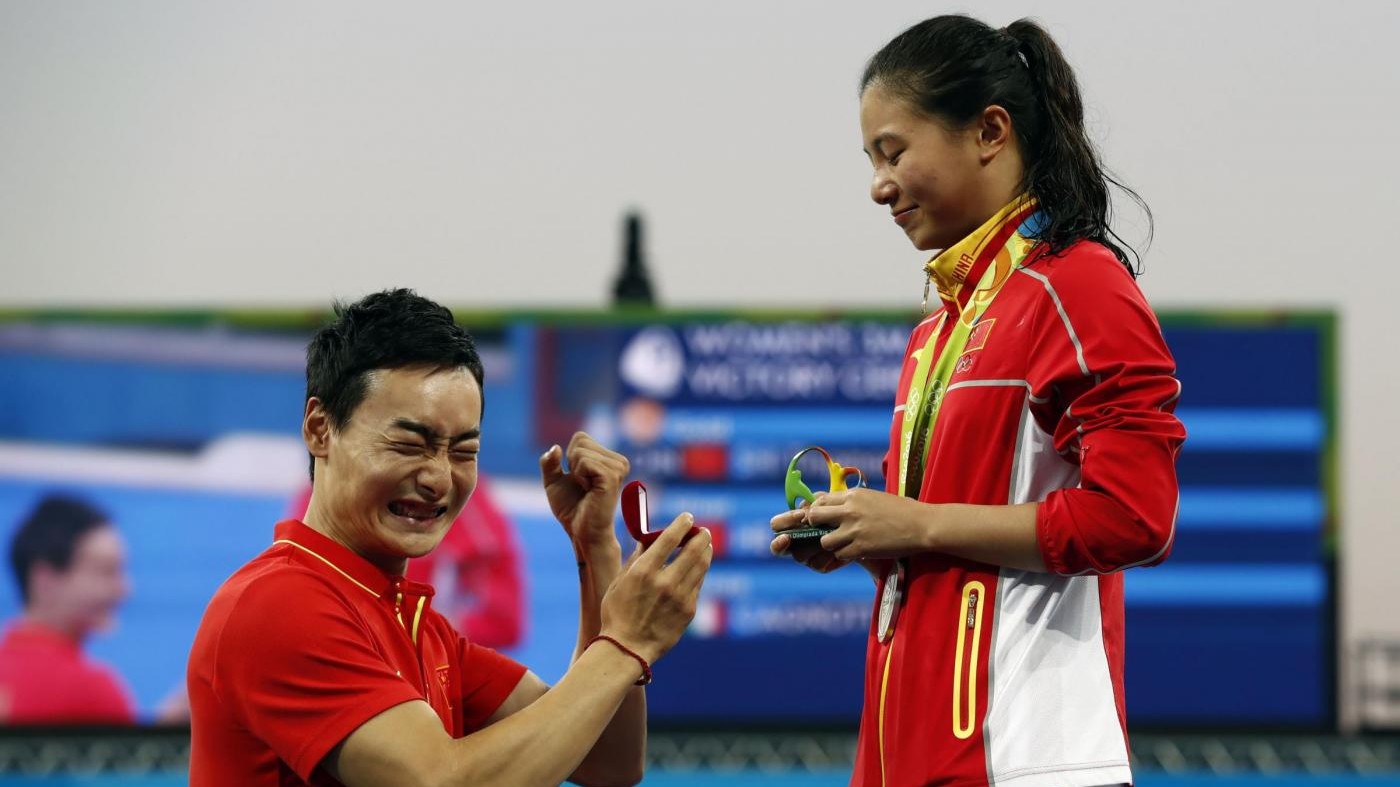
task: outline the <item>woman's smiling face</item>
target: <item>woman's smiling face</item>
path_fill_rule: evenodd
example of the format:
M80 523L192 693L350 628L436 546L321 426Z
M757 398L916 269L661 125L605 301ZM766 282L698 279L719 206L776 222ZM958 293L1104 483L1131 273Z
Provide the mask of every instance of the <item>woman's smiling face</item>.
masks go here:
M979 144L979 128L975 125L960 132L923 113L876 81L862 93L860 117L864 147L874 169L870 197L878 204L888 206L893 218L918 250L946 249L968 235L986 220L982 153Z

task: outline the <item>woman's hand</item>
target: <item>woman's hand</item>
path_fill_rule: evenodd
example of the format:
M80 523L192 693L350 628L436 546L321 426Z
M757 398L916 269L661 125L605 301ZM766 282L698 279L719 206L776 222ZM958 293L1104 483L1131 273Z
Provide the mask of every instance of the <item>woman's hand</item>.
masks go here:
M770 520L775 536L770 544L770 551L776 556L792 555L793 560L820 573L828 573L846 565L846 561L838 560L836 556L822 548L819 540L810 538L794 541L785 531L807 527L806 515L807 509L804 503L804 507L779 514Z
M776 535L769 548L776 555L792 554L796 561L824 573L858 560L878 578L883 561L928 552L938 552L981 563L1034 572L1047 571L1037 532L1037 503L1008 505L932 504L863 487L843 492L817 494L811 506L777 515L770 521ZM833 529L819 540L805 540L797 547L785 531L806 527L820 527Z
M859 488L842 492L818 494L812 505L803 511L806 523L812 526L836 528L820 539L820 550L842 563L863 559L898 558L931 550L935 512L933 506L904 497L866 488Z

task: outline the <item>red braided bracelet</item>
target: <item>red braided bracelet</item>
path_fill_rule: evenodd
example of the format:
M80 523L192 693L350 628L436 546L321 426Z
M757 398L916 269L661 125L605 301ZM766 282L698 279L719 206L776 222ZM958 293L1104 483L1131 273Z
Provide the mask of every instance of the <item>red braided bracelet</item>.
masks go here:
M642 671L642 675L633 685L642 686L649 685L652 681L652 672L649 663L641 656L624 645L616 639L610 636L600 634L591 640L588 644L590 647L593 643L603 640L607 641L629 656L636 660L640 664Z

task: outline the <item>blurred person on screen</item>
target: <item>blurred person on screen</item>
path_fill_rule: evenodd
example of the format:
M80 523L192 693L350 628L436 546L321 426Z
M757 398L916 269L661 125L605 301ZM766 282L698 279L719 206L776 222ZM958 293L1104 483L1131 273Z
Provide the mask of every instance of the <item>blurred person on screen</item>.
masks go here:
M112 668L86 656L82 648L92 634L112 628L116 610L130 593L124 540L105 514L83 500L53 494L42 499L15 532L10 545L10 560L23 605L22 615L11 623L0 642L0 722L12 725L37 724L129 724L135 720L133 700L126 684Z
M436 550L409 561L406 573L407 579L432 585L436 592L434 603L462 634L476 644L499 649L514 646L521 641L526 625L526 599L522 560L514 524L493 496L485 474L478 473L477 486ZM312 490L309 484L295 498L289 512L290 518L303 519L310 503Z
M582 432L539 457L544 493L577 556L581 616L572 666L553 688L521 664L464 637L433 606L434 588L405 576L408 563L437 549L476 487L483 428L483 370L473 342L447 309L408 290L389 290L336 308L336 316L308 344L303 437L311 457L312 495L304 518L276 524L271 547L232 575L211 599L192 646L187 676L191 713L191 785L464 785L503 781L524 785L554 785L566 780L599 787L636 784L645 762L646 696L652 664L677 642L692 618L712 551L708 532L680 545L694 520L679 516L654 544L623 563L613 521L629 462Z
M933 311L912 332L901 371L885 462L886 490L859 489L816 496L811 506L774 517L772 549L825 573L859 560L878 581L867 647L864 706L852 785L1015 784L1021 787L1084 787L1132 783L1123 689L1124 639L1123 570L1161 563L1173 548L1179 497L1175 463L1186 432L1173 413L1182 388L1157 320L1135 282L1137 266L1109 225L1111 176L1104 171L1085 129L1083 105L1072 69L1046 30L1025 18L998 30L967 16L940 16L923 21L895 37L872 57L860 82L860 129L873 174L869 193L917 249L936 253L924 268Z

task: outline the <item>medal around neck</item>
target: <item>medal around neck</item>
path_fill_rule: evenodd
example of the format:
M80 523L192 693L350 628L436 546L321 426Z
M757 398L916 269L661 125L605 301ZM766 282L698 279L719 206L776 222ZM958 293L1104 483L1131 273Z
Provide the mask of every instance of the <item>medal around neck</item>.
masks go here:
M789 509L797 509L799 500L805 500L809 505L815 501L815 494L804 480L797 463L807 454L813 452L819 453L825 460L829 476L828 491L833 492L847 491L853 485L857 487L864 486L864 477L859 469L852 467L845 467L836 462L827 450L817 446L810 446L800 451L793 456L788 466L784 481L785 497ZM811 539L818 539L835 529L828 527L813 526L784 532L795 542Z
M885 577L881 595L876 632L878 641L882 643L888 642L893 635L899 612L905 573L904 560L894 562Z
M646 487L639 481L632 481L623 488L621 496L621 505L624 522L629 532L635 540L648 548L664 531L666 525L660 524L653 529L649 516ZM700 527L692 525L689 531L682 539L682 545L700 532Z

